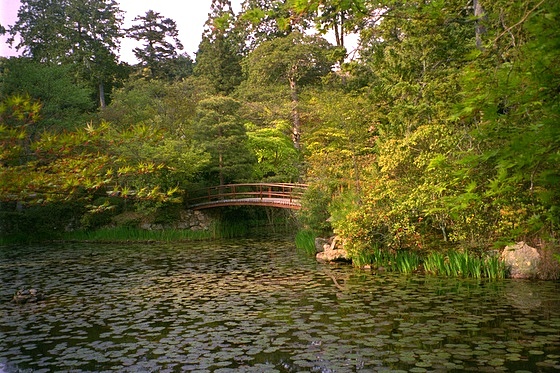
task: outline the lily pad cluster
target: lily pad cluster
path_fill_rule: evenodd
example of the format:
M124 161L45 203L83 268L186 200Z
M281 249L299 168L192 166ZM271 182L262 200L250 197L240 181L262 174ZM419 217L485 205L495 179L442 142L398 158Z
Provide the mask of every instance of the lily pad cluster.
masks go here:
M0 248L0 372L90 371L149 372L193 371L198 372L379 372L514 371L551 372L560 369L560 283L521 283L510 280L490 282L409 275L364 273L347 266L322 265L298 254L290 242L283 240L247 240L161 245L68 245L20 248ZM49 296L39 303L15 304L10 301L16 288L41 288Z

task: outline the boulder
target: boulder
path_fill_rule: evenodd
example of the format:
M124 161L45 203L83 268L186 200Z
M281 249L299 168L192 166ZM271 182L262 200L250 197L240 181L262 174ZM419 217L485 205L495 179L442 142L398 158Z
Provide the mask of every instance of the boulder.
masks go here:
M516 244L506 247L501 254L501 258L509 270L511 278L524 279L538 278L538 271L541 260L541 256L537 249L529 246L524 242L520 242Z
M163 224L155 223L148 221L140 224L140 229L151 230L176 229L205 230L209 230L213 221L210 216L202 211L196 210L181 210L179 220Z
M330 246L329 239L328 239L321 237L316 237L315 240L315 248L317 253L323 252L326 244Z
M341 239L337 236L335 236L330 244L329 243L323 244L324 251L320 252L316 254L316 259L321 262L350 262L351 260L347 252L342 245L339 245Z

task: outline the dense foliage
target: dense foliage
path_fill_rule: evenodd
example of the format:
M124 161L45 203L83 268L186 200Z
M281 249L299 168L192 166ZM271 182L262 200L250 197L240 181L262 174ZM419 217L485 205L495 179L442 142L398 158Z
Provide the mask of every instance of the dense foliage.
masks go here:
M227 0L213 0L196 60L176 52L180 46L174 22L149 10L128 33L145 44L135 51L141 62L130 69L119 68L114 55L122 34L119 8L112 1L63 0L56 2L22 1L18 22L7 29L26 56L2 61L0 76L0 140L2 144L0 194L2 211L12 214L63 202L78 204L84 217L109 209L165 209L180 202L184 192L196 186L241 181L306 181L310 186L300 218L310 230L340 234L356 258L378 251L482 250L521 239L540 245L557 244L560 224L560 48L560 5L554 0L440 1L246 0L237 15ZM101 100L104 87L111 87L109 106ZM353 50L347 50L350 33L359 39ZM333 45L322 38L325 33L334 37ZM125 208L117 199L130 201Z

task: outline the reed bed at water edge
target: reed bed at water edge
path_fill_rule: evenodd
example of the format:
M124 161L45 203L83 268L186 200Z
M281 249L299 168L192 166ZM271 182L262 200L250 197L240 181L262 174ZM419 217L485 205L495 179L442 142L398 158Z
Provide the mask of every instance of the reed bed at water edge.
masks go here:
M422 256L414 252L404 250L394 252L377 248L368 251L364 250L354 254L352 257L353 264L359 267L370 266L380 269L408 274L419 271L432 275L451 277L502 279L507 276L507 269L504 263L496 256L479 256L466 251L432 252Z
M411 273L418 270L422 258L417 254L411 251L404 251L392 252L378 248L374 248L372 251L362 251L352 256L352 260L354 265L361 267L369 265L391 271L395 271L403 273Z
M457 251L450 251L446 254L437 252L430 253L424 258L423 263L424 271L429 274L451 277L485 278L492 279L502 279L506 277L507 273L507 269L504 263L496 256L486 256L480 257L466 251L461 252Z
M117 241L154 241L167 242L185 240L195 240L212 238L212 233L208 231L196 231L175 229L157 230L149 230L137 228L125 227L117 227L113 228L104 228L96 230L88 231L83 230L65 233L63 240L90 241L108 242Z
M295 239L295 244L297 249L300 250L306 254L311 255L315 255L316 253L315 242L316 234L309 230L301 230L296 233Z

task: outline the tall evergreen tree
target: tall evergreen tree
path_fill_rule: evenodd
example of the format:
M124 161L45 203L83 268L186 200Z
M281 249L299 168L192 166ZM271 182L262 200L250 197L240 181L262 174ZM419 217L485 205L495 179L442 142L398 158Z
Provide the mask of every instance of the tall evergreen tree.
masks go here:
M176 22L169 18L164 18L160 13L149 10L145 15L136 17L133 21L140 23L133 26L127 30L128 36L136 40L143 42L143 48L135 48L133 52L140 62L141 66L150 70L152 75L157 77L166 76L165 66L171 61L180 58L176 50L182 50L183 46L178 38L178 32Z
M251 176L252 166L254 162L254 158L247 145L248 139L245 128L239 116L240 103L232 98L221 96L216 96L200 101L197 109L196 130L195 140L211 155L211 161L207 170L207 177L211 182L216 179L221 186L231 182L245 180Z
M241 64L243 44L238 31L235 27L235 15L231 6L231 1L227 0L213 0L208 20L206 22L200 45L196 57L196 64L194 70L195 75L207 81L215 93L224 94L229 94L239 85L242 80L242 73Z

